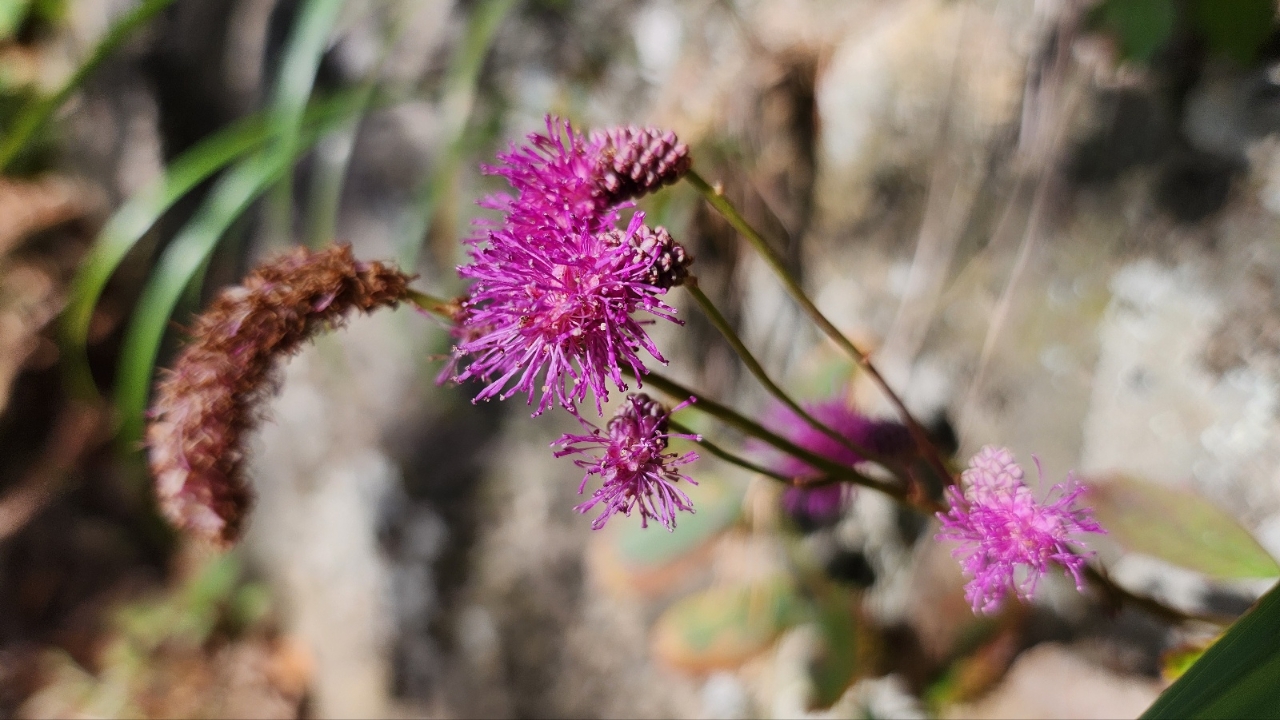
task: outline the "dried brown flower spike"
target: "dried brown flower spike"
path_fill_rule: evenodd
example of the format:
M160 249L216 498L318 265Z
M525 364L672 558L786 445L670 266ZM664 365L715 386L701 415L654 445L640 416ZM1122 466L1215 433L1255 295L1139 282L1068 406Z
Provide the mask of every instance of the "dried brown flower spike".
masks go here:
M190 342L158 385L146 438L160 507L165 516L178 527L225 545L236 541L253 498L242 474L242 436L259 420L258 405L271 391L270 377L277 360L295 352L316 333L339 325L352 309L367 312L396 305L408 297L408 276L389 264L357 262L347 245L316 252L301 248L261 265L238 286L224 290L194 322Z

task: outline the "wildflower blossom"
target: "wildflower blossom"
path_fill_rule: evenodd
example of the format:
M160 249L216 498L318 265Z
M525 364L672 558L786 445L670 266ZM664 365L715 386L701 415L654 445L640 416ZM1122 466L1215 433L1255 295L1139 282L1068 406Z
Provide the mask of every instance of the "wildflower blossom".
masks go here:
M258 267L241 285L223 291L196 320L191 331L192 340L158 385L146 437L160 509L173 524L223 544L236 540L252 498L242 475L242 437L257 421L256 407L271 390L270 375L276 360L291 354L317 332L337 324L352 310L368 312L406 300L408 276L385 264L357 262L346 245L318 252L299 249Z
M454 335L460 339L447 370L459 382L474 378L487 382L476 400L527 393L529 405L538 391L542 393L534 414L540 414L554 402L574 413L590 388L600 413L608 379L623 391L622 367L638 376L647 371L638 354L642 350L666 364L642 326L651 321L632 318L638 310L676 322L673 310L658 298L685 279L691 258L665 229L644 227L642 213L635 214L625 232L617 229L618 211L630 199L677 180L689 167L688 149L671 134L652 129L620 128L583 136L559 118L546 117L546 133L529 134L526 144L498 155L500 164L484 170L505 177L515 193L489 196L480 204L504 212L502 222L482 221L477 226L482 232L471 240L471 262L459 268L460 276L476 280L460 313Z
M694 481L676 469L697 460L698 456L693 451L682 455L668 451L668 440L673 437L692 439L697 437L670 433L668 423L671 412L641 392L627 396L622 409L608 422L605 433L592 425L590 435L566 434L554 444L565 448L555 453L557 457L575 454L588 456L573 462L587 471L579 488L580 495L593 475L602 479L602 485L587 501L574 508L584 514L599 504L603 510L592 522L592 529L601 529L612 515L619 513L629 516L637 510L645 527L651 518L674 531L677 511L694 512L690 499L676 484L682 480L697 485Z
M475 280L457 331L463 339L454 354L471 358L454 380L478 378L488 382L476 399L507 398L519 392L527 393L529 405L539 388L542 394L534 415L542 413L553 401L573 412L590 388L598 411L608 395L607 380L623 391L622 367L640 377L646 370L638 352L643 350L660 362L667 363L643 327L649 322L632 317L638 310L679 324L674 310L659 298L669 289L661 283L678 279L688 261L682 250L678 253L654 239L670 236L643 226L644 213L635 213L626 231L593 234L583 231L561 243L532 245L504 230L492 231L487 245L473 248L473 262L458 269L461 276ZM674 262L676 269L662 269Z
M1082 572L1088 556L1073 549L1071 545L1083 546L1078 534L1106 532L1093 520L1091 509L1075 506L1085 490L1069 476L1067 482L1053 486L1045 503L1038 502L1024 482L1024 473L1007 449L987 445L974 457L961 477L962 490L953 486L946 489L951 506L947 513L937 513L943 525L937 539L956 540L962 544L953 553L970 579L966 586L966 596L976 612L995 612L1011 590L1024 599L1031 600L1040 578L1047 573L1051 562L1059 563L1074 579L1078 589L1082 588Z
M560 240L566 235L595 234L612 230L618 218L615 199L605 190L600 145L575 132L570 124L552 116L546 116L547 133L528 134L525 145L511 147L507 152L498 154L499 165L482 167L486 173L504 177L516 194L496 194L480 201L481 206L503 212L505 216L499 226L522 242L539 245ZM482 222L481 229L493 229L493 225Z
M898 455L912 447L909 431L902 425L891 421L873 420L861 414L842 398L834 398L822 402L805 404L805 411L852 444L883 455ZM854 495L855 488L847 483L831 483L809 487L792 485L783 492L782 504L791 516L804 525L822 526L839 518ZM848 446L816 428L789 408L777 403L768 412L764 422L767 427L802 448L842 464L852 466L866 459ZM818 479L827 473L791 455L770 450L769 465L774 471L799 480ZM751 445L762 450L763 444L756 441Z
M506 178L516 195L498 194L482 200L480 205L506 213L502 226L530 242L541 243L564 233L599 233L612 229L618 218L617 209L625 203L676 181L692 166L688 148L671 133L652 128L621 127L598 131L586 136L575 132L570 124L548 114L545 133L528 134L526 144L497 155L501 164L484 167L485 172Z

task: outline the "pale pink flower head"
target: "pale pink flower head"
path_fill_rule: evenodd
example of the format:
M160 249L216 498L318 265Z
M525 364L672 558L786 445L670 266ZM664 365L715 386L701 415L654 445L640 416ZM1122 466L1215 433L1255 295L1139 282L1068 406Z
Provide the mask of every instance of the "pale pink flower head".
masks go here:
M669 419L672 412L643 393L628 396L621 409L608 423L605 432L583 421L592 432L588 435L566 434L554 444L565 448L554 453L559 457L574 454L587 456L573 462L587 471L579 488L580 495L594 475L603 482L589 500L574 508L584 514L599 504L603 509L591 524L593 529L602 529L611 516L618 513L628 516L634 511L639 512L644 528L650 519L656 520L669 530L674 530L678 511L694 512L690 499L678 485L681 481L697 484L677 469L698 459L697 453L689 452L682 455L668 450L669 439L675 437L696 440L696 436L669 433Z
M993 613L999 609L1010 590L1027 601L1033 598L1039 579L1049 572L1051 562L1060 565L1072 576L1078 589L1082 589L1082 571L1090 554L1078 535L1105 532L1093 518L1090 508L1076 506L1085 488L1077 484L1069 474L1067 481L1051 488L1045 502L1038 502L1024 482L1024 474L1009 450L987 445L975 455L961 477L961 488L947 487L950 510L937 515L943 526L936 538L961 542L954 552L968 578L966 596L976 612Z

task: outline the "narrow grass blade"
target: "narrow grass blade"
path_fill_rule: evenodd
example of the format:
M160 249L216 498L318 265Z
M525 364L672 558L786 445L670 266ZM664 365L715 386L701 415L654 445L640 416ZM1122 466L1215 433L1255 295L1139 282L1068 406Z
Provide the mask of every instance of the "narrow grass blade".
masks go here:
M0 142L0 171L3 171L39 129L66 101L93 71L123 43L135 31L171 4L175 0L144 0L135 8L126 14L115 23L86 59L57 91L49 96L35 101L20 113L9 133Z
M466 145L466 128L474 106L481 70L502 21L516 4L514 0L486 0L473 9L464 38L452 57L443 100L442 133L449 143L443 156L426 176L415 194L415 201L403 218L397 231L397 260L402 267L411 270L415 267L433 214L439 207L456 180Z
M1280 718L1280 627L1280 584L1259 600L1253 609L1238 621L1140 717L1145 719L1188 718Z
M131 321L123 345L116 389L116 403L122 422L120 437L126 443L139 440L153 371L160 345L174 307L194 276L210 256L229 226L291 165L272 153L259 153L239 163L220 179L199 211L166 249L147 283Z
M283 157L293 157L299 145L304 111L312 94L318 69L335 23L344 4L343 0L307 0L300 9L284 52L271 101L268 110L273 140L273 151ZM289 237L292 221L292 185L289 174L284 174L273 194L268 212L270 232L276 239Z
M268 137L268 128L262 117L254 117L233 125L204 140L170 164L164 175L130 199L111 217L81 265L71 285L69 301L61 322L63 351L68 367L69 382L75 391L86 395L95 392L84 354L92 313L108 280L126 255L165 212L195 187L231 162L261 147ZM352 113L359 97L349 94L343 94L314 105L306 114L306 125L332 126Z

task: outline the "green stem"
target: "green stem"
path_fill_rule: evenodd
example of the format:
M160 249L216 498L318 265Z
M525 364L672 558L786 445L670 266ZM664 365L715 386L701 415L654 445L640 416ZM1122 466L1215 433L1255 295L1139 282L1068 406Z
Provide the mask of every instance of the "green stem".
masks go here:
M459 305L457 301L447 301L408 287L405 299L423 311L436 315L451 322L455 322Z
M685 280L684 287L695 300L711 322L731 346L754 377L775 397L812 427L861 457L880 464L906 483L911 481L900 463L873 449L865 447L842 435L820 421L805 410L768 376L766 371L737 334L730 323L707 296L700 290L695 277Z
M1195 621L1208 623L1224 627L1233 623L1238 618L1223 615L1188 612L1165 604L1155 598L1136 594L1116 583L1106 572L1088 564L1085 568L1085 573L1089 580L1100 588L1107 599L1116 605L1127 604L1137 607L1157 617L1171 622Z
M15 119L6 137L0 143L0 171L5 170L32 137L102 63L140 27L145 24L171 4L175 0L144 0L114 24L88 57L53 95L28 104Z
M917 444L943 479L953 478L924 429L870 361L869 357L857 347L827 319L808 297L799 283L787 269L782 259L755 228L750 225L723 193L722 187L711 185L695 171L690 170L684 177L708 202L727 221L753 246L770 267L792 297L816 325L866 372L891 401L902 417Z
M752 462L733 453L708 440L700 434L673 420L669 420L668 423L671 429L679 433L692 436L697 439L692 440L711 454L729 463L755 473L761 474L783 482L789 485L795 485L795 479Z
M779 436L730 408L691 390L657 373L649 372L642 377L641 382L650 384L675 399L682 401L691 399L695 401L691 407L712 416L747 435L758 439L785 453L789 454L830 475L832 480L846 480L884 493L902 501L908 501L909 493L904 487L870 478L852 468L806 450Z

